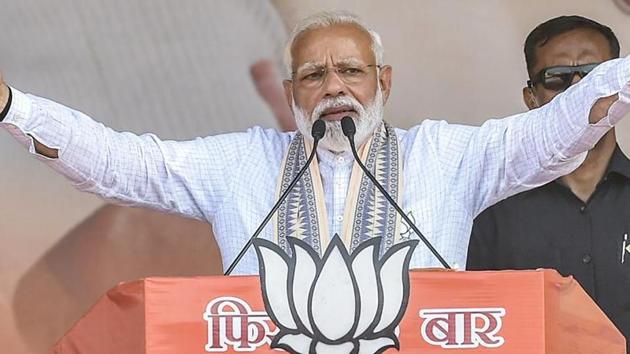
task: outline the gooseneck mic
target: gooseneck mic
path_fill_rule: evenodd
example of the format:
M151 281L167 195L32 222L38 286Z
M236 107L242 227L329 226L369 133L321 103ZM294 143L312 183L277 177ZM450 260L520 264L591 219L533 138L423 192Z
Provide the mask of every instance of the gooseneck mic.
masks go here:
M449 265L439 253L420 231L404 212L397 203L378 181L376 179L370 171L365 167L357 153L354 140L354 136L356 132L356 128L352 118L348 116L342 118L341 123L343 133L348 139L353 155L359 166L366 175L385 197L387 200L423 242L431 252L440 262L446 269L452 269Z
M312 127L311 134L314 140L313 147L311 152L305 164L291 182L259 226L243 248L241 250L237 256L224 273L224 275L230 275L238 263L243 257L255 238L260 234L275 212L285 200L298 181L308 168L316 153L316 149L319 141L324 136L326 128L325 121L319 119L314 122Z

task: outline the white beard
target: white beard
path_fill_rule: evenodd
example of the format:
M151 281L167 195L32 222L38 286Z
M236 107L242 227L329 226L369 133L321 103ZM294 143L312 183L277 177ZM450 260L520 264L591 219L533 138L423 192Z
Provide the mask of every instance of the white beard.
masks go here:
M383 105L382 92L378 86L376 94L373 100L364 107L354 98L347 96L340 96L333 98L324 99L318 103L310 117L307 117L307 113L297 105L293 97L292 106L298 129L306 138L312 140L311 131L312 125L326 109L338 107L346 105L351 106L357 113L350 114L356 124L355 143L357 147L365 143L382 121L383 115ZM326 125L326 133L319 143L321 147L334 152L343 152L350 151L350 145L342 130L340 121L325 121Z

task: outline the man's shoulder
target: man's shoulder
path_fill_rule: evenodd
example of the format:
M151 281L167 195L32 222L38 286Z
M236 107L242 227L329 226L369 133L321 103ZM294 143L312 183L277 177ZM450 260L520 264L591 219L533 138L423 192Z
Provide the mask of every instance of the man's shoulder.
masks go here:
M257 126L253 126L246 130L246 133L254 137L264 140L273 141L273 140L290 141L294 137L297 132L296 131L288 132L284 132L279 130L275 128L267 128L255 125Z
M445 158L444 152L451 157L455 155L459 156L475 135L475 133L479 127L459 124L453 124L444 120L426 119L398 135L404 145L408 146L413 151L422 151L424 155L428 151L432 151Z
M212 151L217 151L223 154L232 154L237 153L241 158L252 159L264 159L266 160L278 158L284 155L291 141L295 135L295 132L284 132L271 128L266 128L259 126L254 126L245 130L234 132L228 132L205 136L203 138L190 141L190 143L195 144L201 141L203 149L208 149Z
M469 133L473 132L479 128L478 126L467 125L454 123L449 123L448 121L439 119L423 119L420 123L410 127L409 129L405 130L397 128L396 129L405 135L414 136L420 135L438 137L441 135L446 135L456 133Z
M270 144L274 145L281 144L288 144L297 132L283 132L273 128L267 128L259 126L253 126L243 131L231 132L227 132L209 136L207 138L214 138L222 140L243 139L249 140L250 144Z

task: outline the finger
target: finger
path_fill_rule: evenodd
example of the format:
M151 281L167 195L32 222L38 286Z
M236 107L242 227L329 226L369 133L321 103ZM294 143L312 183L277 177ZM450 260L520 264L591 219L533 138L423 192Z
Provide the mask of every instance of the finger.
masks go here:
M608 112L609 116L613 119L620 119L626 115L630 113L630 81L622 89L618 95L618 100L612 104Z
M609 110L613 103L618 100L618 94L614 94L614 95L598 99L591 109L589 119L589 123L596 123L608 115Z
M5 84L3 76L1 72L0 73L0 112L4 111L8 102L9 94L9 89L7 85Z

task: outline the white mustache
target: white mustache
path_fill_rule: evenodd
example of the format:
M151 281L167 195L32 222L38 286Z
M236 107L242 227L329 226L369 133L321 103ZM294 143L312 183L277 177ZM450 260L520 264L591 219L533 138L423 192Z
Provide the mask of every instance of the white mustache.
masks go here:
M313 122L319 118L325 110L342 106L347 106L355 112L354 117L357 130L355 137L356 144L361 144L366 141L382 121L383 111L383 105L382 94L379 88L372 102L367 104L364 108L354 97L349 96L327 97L321 100L312 111L310 115L303 109L296 104L294 96L291 102L298 129L304 136L310 137L310 133ZM319 144L323 148L331 151L338 152L349 151L350 147L342 131L340 121L326 121L326 134Z
M338 97L325 99L319 102L312 112L311 117L311 121L315 122L314 121L320 117L325 110L339 107L344 106L348 106L355 111L361 116L364 112L364 108L359 102L354 99L350 97L344 96Z

